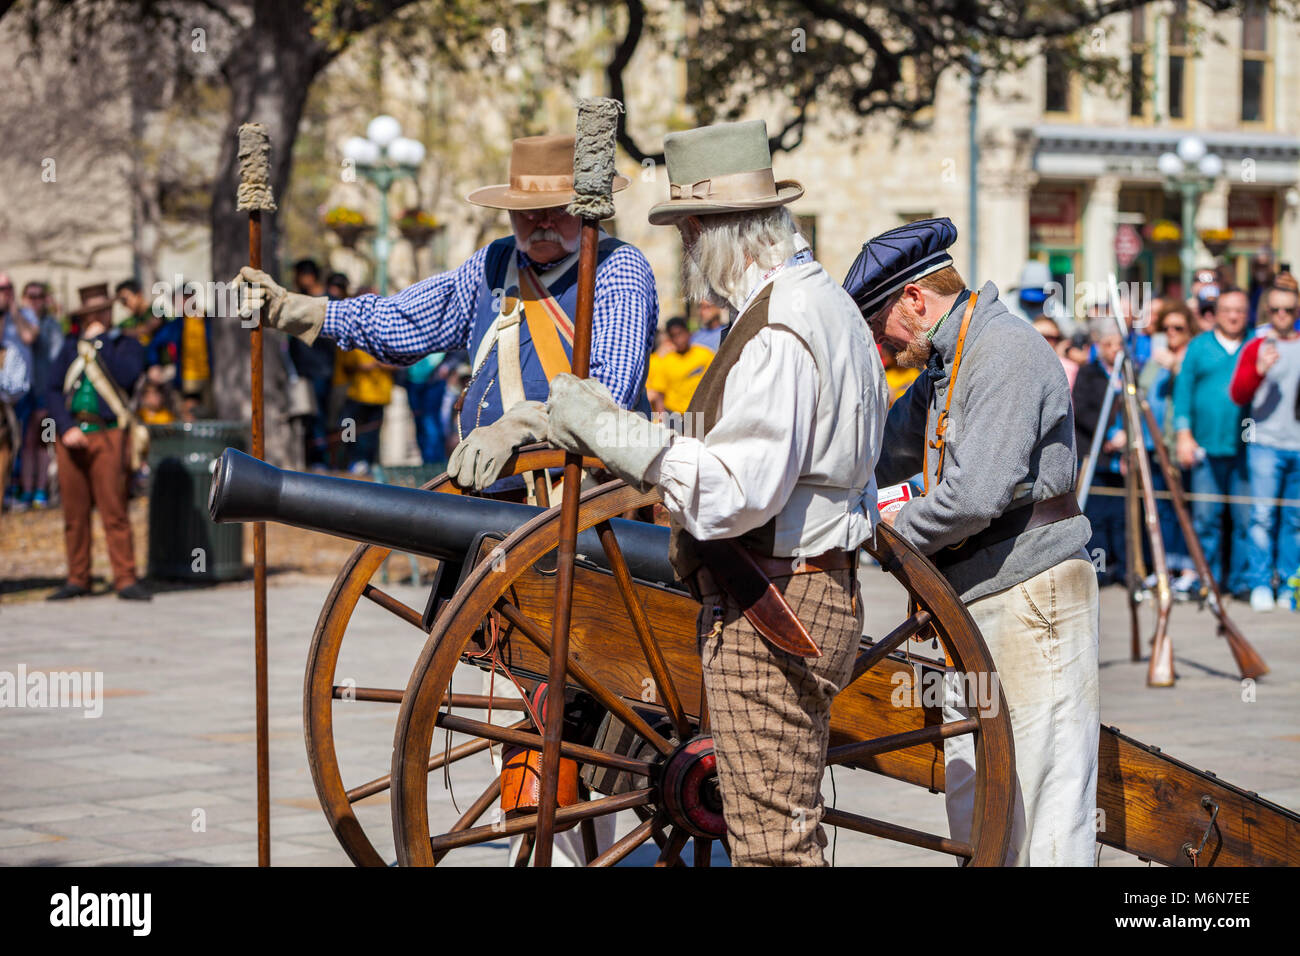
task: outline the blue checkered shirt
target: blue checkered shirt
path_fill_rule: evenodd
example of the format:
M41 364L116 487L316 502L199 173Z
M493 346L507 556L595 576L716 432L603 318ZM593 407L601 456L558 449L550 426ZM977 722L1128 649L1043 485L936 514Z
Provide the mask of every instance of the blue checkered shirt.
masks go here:
M367 295L329 302L321 334L334 339L341 349L360 349L387 363L408 366L431 352L468 348L479 297L493 295L485 277L486 245L454 270L429 277L390 297ZM642 252L624 243L607 256L598 268L595 287L590 375L604 384L622 407L632 407L640 399L658 320L658 299L653 273ZM518 251L520 265L532 265L541 277L545 270Z

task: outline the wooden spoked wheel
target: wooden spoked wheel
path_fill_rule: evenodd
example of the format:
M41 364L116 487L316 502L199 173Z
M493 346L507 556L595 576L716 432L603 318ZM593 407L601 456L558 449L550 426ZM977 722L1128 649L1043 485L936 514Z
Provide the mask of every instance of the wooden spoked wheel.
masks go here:
M388 789L388 774L349 787L343 782L336 745L335 708L375 705L392 710L401 701L401 688L364 687L339 684L336 671L348 628L362 599L393 615L395 627L411 633L411 661L417 658L420 640L413 627L423 634L422 612L402 602L371 582L392 551L379 546L359 545L348 558L336 578L316 624L306 666L304 689L304 730L309 766L320 803L334 834L353 863L360 866L384 866L388 864L364 830L354 810L354 803ZM548 449L520 451L506 471L514 475L530 473L540 480L543 471L564 465L563 453ZM430 771L488 748L484 746L441 756L430 762ZM422 489L454 494L461 493L444 473L424 485ZM495 701L497 710L519 706L511 701ZM459 699L455 702L467 706L481 701ZM599 462L586 460L588 466L599 466Z
M581 565L576 569L567 671L571 688L581 689L638 737L636 748L601 748L565 738L560 754L587 768L620 773L628 785L554 812L557 832L621 810L635 810L642 822L587 864L612 866L652 838L660 847L658 866L680 865L689 840L696 865L707 865L717 830L716 782L708 780L707 719L696 642L698 604L683 594L632 580L610 519L658 500L657 492L644 493L613 481L582 495L577 527L597 529L610 571ZM942 789L942 740L973 733L976 764L973 825L969 843L837 809L827 809L824 823L948 854L973 865L999 865L1004 858L1010 832L1015 776L1010 724L989 653L966 609L932 564L888 528L880 528L872 554L912 597L917 609L886 636L865 646L856 662L853 682L837 697L832 713L830 764L874 770L936 790ZM554 507L520 527L473 568L435 623L403 695L394 744L390 794L396 851L400 865L434 865L450 852L534 830L533 815L479 824L497 795L492 785L453 823L431 827L427 772L435 733L440 728L468 737L462 748L499 743L542 750L542 728L526 725L509 729L458 715L447 704L454 670L479 653L483 622L493 620L503 630L511 671L534 680L548 674L554 578L545 561L557 546L560 507ZM945 723L935 708L903 711L891 704L888 671L906 666L889 655L914 636L931 633L942 643L957 672L986 675L997 698L969 718ZM648 696L659 718L645 716Z

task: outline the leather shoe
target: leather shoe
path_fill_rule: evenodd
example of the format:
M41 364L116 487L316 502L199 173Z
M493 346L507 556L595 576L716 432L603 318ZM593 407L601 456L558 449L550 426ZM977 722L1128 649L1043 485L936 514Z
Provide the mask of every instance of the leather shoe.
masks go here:
M142 586L138 581L123 588L116 593L118 597L125 600L146 601L152 600L152 594Z
M46 597L46 600L55 601L65 600L91 595L91 590L72 584L65 584Z

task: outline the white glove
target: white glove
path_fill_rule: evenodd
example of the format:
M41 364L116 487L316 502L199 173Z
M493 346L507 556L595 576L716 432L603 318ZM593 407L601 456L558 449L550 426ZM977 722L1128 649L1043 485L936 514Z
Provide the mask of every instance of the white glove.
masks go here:
M646 487L645 475L676 435L672 430L618 406L605 386L594 378L583 379L566 373L558 375L552 380L547 407L549 422L546 439L553 445L566 451L599 458L611 472L637 487Z
M448 461L447 473L458 487L482 490L499 480L502 467L518 447L544 438L547 431L547 412L544 404L536 401L524 401L515 405L494 423L473 429L453 450Z
M243 283L244 295L240 315L247 316L260 311L262 325L293 335L310 345L318 336L326 315L328 299L289 292L279 285L265 272L245 265L233 284Z

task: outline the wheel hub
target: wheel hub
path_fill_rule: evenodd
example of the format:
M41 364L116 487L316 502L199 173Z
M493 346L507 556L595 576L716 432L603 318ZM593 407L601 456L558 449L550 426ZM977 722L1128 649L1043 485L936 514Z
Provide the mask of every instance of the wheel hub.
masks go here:
M667 760L663 769L660 786L663 808L673 824L700 838L718 839L725 835L726 831L712 735L700 735L680 745Z

